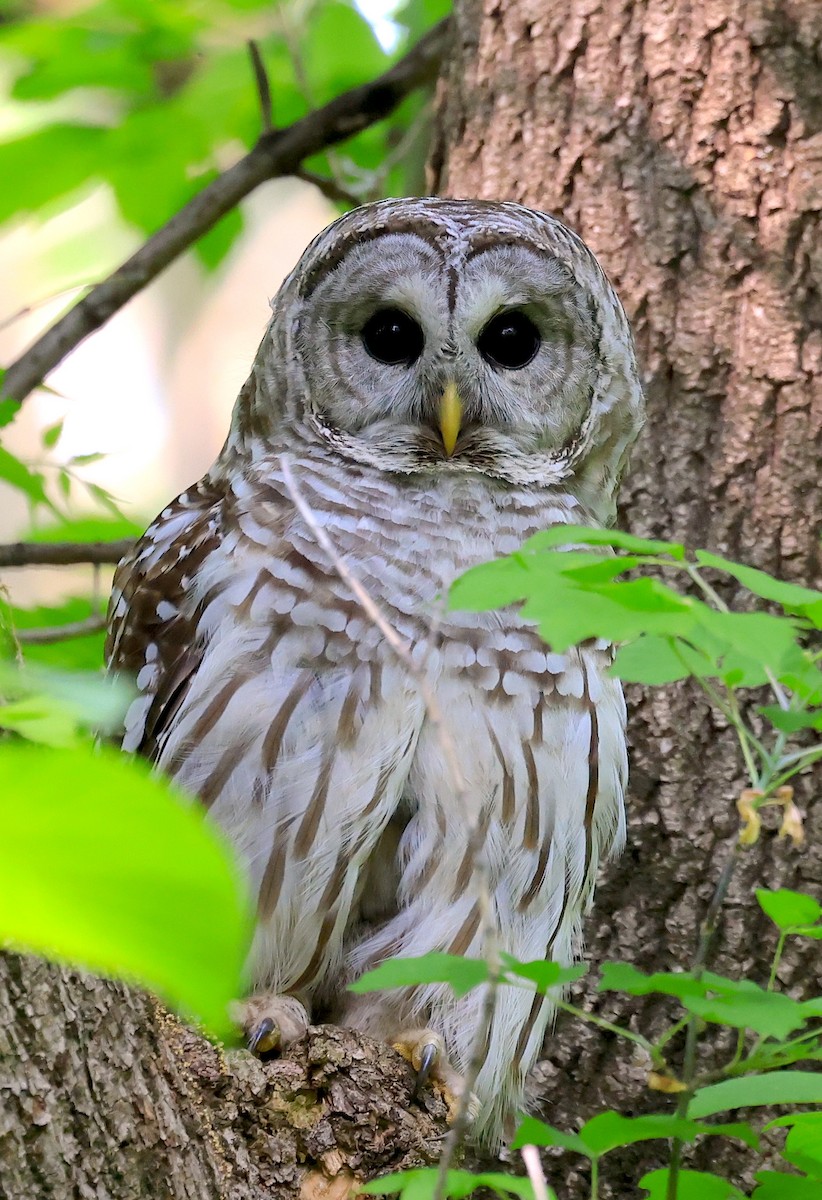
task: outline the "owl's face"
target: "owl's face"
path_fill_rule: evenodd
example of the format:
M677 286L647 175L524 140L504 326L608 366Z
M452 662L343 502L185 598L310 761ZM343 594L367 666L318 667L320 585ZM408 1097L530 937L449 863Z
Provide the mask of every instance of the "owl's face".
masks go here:
M341 454L397 472L473 472L519 482L548 482L567 477L597 431L605 414L619 410L619 429L610 452L616 472L639 427L641 396L628 326L612 288L585 245L555 219L513 204L423 199L386 201L349 212L314 241L274 302L274 317L258 363L281 422L294 421L331 440Z
M579 288L563 264L522 244L466 246L457 264L454 246L446 254L428 238L409 228L352 244L339 265L319 281L294 333L315 410L335 428L395 452L402 447L421 461L455 466L481 449L486 456L493 448L524 454L561 449L579 426L587 406L597 366L594 325Z

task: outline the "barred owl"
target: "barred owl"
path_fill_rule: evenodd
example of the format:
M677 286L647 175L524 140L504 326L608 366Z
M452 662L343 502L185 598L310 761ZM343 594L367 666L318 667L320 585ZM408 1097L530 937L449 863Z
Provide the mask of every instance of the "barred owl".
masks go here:
M479 822L492 910L502 949L521 960L574 958L599 862L624 839L625 713L619 684L607 674L609 648L592 644L556 654L516 610L447 613L441 601L452 581L472 565L509 552L546 526L611 521L620 474L641 422L642 398L629 327L613 289L586 245L556 219L514 204L427 198L383 201L348 213L315 238L283 285L217 462L203 478L166 507L116 571L106 650L111 669L134 675L139 693L128 712L123 748L142 753L199 799L234 846L254 890L256 918L243 1020L252 1046L272 1049L299 1037L309 1021L330 1020L391 1041L454 1096L459 1093L482 1010L483 988L456 999L448 986L434 984L357 998L346 984L389 956L480 953L480 911L468 838L471 822ZM497 1146L543 1040L552 1005L525 990L501 988L476 1079L476 1138ZM316 525L325 530L343 560L411 650L417 673L399 661L315 539ZM419 670L436 696L458 752L473 814L456 804L441 745L419 690ZM283 475L284 454L315 522L303 520Z

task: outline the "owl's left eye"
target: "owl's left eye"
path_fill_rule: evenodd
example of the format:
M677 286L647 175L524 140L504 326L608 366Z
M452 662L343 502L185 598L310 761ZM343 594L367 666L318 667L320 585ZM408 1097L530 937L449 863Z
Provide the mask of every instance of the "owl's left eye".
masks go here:
M480 334L477 345L482 356L492 365L512 370L520 369L532 361L540 346L540 334L533 322L524 312L516 310L499 313L489 321Z
M371 316L362 329L361 338L366 350L373 359L388 365L411 365L421 354L424 343L422 327L407 314L397 308L387 308L378 311Z

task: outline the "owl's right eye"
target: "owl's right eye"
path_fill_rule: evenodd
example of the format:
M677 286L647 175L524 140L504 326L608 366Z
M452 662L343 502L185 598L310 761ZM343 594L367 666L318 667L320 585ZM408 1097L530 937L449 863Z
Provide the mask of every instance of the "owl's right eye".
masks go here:
M361 334L363 345L370 356L379 362L390 365L404 364L410 366L421 354L424 343L423 331L417 322L401 310L394 308L387 308L375 312L364 325Z

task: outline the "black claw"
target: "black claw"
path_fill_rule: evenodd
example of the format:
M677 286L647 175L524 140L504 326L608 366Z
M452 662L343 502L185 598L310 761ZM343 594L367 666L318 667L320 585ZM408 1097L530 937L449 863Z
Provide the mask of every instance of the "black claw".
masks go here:
M269 1017L264 1017L258 1024L248 1038L248 1047L252 1052L256 1051L261 1042L276 1030L276 1025L273 1019Z
M439 1049L437 1045L433 1043L427 1043L422 1049L420 1056L420 1064L415 1081L413 1095L415 1099L427 1082L431 1072L431 1070L439 1055Z

